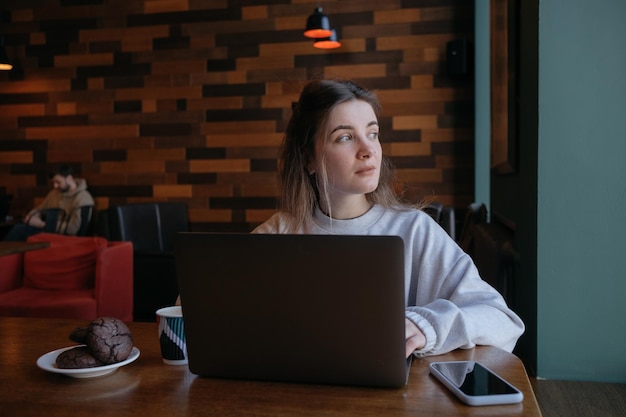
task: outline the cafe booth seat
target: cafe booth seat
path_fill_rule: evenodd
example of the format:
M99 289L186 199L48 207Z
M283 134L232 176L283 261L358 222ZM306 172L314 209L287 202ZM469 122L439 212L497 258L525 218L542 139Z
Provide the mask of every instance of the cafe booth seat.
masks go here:
M173 305L178 295L178 289L174 253L174 240L177 233L190 231L186 204L177 202L153 202L149 203L137 203L113 206L98 215L98 235L114 241L129 241L133 243L134 283L133 321L156 321L155 311L162 307Z
M133 305L133 248L130 242L109 241L100 237L77 237L46 233L41 233L28 238L28 242L49 242L50 246L46 248L0 257L0 316L41 317L49 317L91 320L104 316L115 317L123 321L131 321Z
M81 224L75 236L82 236L93 235L96 216L94 214L95 208L92 204L87 206L80 206L80 212ZM63 231L56 230L60 219L62 222L67 215L63 209L56 208L45 209L45 218L46 222L43 231L47 233L63 233Z

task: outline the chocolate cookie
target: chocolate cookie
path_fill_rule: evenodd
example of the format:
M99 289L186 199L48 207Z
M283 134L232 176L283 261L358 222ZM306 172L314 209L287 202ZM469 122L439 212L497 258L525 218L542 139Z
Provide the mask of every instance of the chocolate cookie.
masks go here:
M58 368L67 369L92 368L104 365L94 357L86 346L79 346L65 351L59 354L56 359L56 364Z
M78 327L70 334L69 339L77 343L85 344L86 342L86 334L87 336L88 327Z
M88 327L85 338L85 341L91 353L96 359L105 364L111 364L120 362L126 360L130 355L133 345L133 339L130 331L126 325L121 320L111 317L101 317L91 322Z

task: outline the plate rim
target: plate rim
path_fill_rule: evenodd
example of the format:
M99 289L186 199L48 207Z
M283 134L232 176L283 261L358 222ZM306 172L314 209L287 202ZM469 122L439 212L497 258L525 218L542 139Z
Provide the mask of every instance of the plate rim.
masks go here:
M62 374L70 376L80 376L84 377L93 373L93 376L99 376L107 374L136 360L140 355L140 350L134 345L129 356L126 360L117 363L88 368L71 368L69 369L59 368L54 365L59 354L65 351L86 345L82 344L77 344L75 345L69 346L50 351L40 356L36 362L37 366L41 369L49 372Z

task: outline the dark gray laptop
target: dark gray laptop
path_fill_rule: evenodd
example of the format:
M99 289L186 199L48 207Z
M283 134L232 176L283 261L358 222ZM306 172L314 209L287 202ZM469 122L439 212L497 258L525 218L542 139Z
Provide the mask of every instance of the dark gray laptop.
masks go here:
M190 372L208 377L383 387L400 387L406 385L408 369L405 351L403 241L397 236L281 235L189 233L179 233L175 241L176 266L184 318Z

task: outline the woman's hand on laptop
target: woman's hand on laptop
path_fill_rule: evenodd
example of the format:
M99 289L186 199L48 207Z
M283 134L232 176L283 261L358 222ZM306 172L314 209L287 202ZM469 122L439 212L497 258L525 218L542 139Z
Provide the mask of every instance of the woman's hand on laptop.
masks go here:
M426 342L425 336L417 326L413 322L408 319L405 319L406 348L406 357L408 358L416 349L420 349L424 347Z

